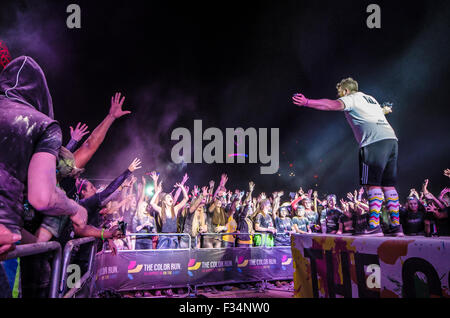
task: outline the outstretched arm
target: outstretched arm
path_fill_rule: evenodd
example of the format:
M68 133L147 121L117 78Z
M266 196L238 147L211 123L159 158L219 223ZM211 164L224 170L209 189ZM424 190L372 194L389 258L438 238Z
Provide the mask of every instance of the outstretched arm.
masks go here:
M103 191L98 193L99 201L102 202L118 189L121 184L136 170L141 168L140 163L141 165L141 160L137 158L133 160L133 162L129 165L128 169L110 183Z
M173 199L175 203L176 203L182 190L181 190L180 186L176 191L176 192ZM187 173L185 173L181 182L181 185L185 186L184 185L189 178Z
M154 210L158 212L159 214L161 211L161 207L159 207L156 203L156 201L160 194L162 190L162 185L160 182L158 185L158 176L155 171L151 171L150 175L154 182L154 188L155 192L151 199L150 204Z
M178 215L178 211L183 208L186 204L188 200L189 199L188 194L184 186L180 184L176 183L178 184L174 185L180 188L181 188L183 195L184 196L181 202L174 207L176 215L177 213Z
M299 106L303 106L319 110L328 111L341 111L345 108L344 104L341 100L319 99L316 100L312 99L307 99L304 95L300 94L295 94L293 97L293 103Z
M103 141L110 127L115 120L116 119L121 117L132 112L128 111L123 111L122 107L125 97L121 97L121 93L116 93L114 97L111 98L111 107L109 113L103 121L96 127L92 133L88 138L82 145L74 154L75 159L75 163L78 168L83 168L92 157L99 147Z

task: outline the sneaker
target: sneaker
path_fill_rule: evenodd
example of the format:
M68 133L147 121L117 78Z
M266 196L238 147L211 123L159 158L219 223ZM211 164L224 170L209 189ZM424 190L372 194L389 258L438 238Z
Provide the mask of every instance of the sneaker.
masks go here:
M384 234L387 236L390 236L403 237L404 235L401 224L397 226L390 226Z
M383 232L380 226L373 228L369 228L365 230L363 230L365 231L356 235L365 236L384 236Z

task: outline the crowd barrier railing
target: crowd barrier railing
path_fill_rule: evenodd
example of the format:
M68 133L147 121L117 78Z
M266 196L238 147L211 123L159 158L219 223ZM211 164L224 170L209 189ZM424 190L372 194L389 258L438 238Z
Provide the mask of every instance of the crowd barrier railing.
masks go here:
M54 255L51 268L51 279L49 293L49 298L59 298L58 290L58 286L60 278L61 268L61 245L57 242L52 241L50 242L35 243L31 244L17 245L14 250L6 254L2 259L3 260L13 259L21 257L25 257L35 255L47 253L53 251L53 255Z
M181 248L181 247L174 249L157 249L160 250L176 250L191 249L191 237L189 234L185 233L129 233L124 237L131 237L129 238L134 239L137 237L149 237L174 236L185 237L187 236L189 240L189 244L187 248ZM122 249L124 250L120 250L120 252L133 251L140 251L151 250L149 249ZM102 246L105 247L105 245Z
M85 237L83 238L75 239L70 241L65 245L63 253L63 262L61 272L61 277L59 293L59 298L71 298L77 291L81 289L84 284L91 275L92 273L93 264L96 252L96 237ZM65 294L67 287L67 275L68 277L67 269L70 264L74 248L78 246L84 245L85 244L91 244L91 250L90 248L88 267L85 274L81 278L79 282L79 287L73 287Z

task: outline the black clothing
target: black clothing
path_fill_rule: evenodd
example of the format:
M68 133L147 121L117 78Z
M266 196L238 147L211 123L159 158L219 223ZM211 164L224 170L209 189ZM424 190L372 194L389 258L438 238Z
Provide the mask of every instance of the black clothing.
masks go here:
M53 118L53 110L52 101L43 71L35 61L29 57L22 56L10 62L0 75L0 218L0 223L5 225L12 231L18 233L24 224L24 196L26 192L28 166L34 153L44 152L49 153L57 157L62 141L61 130L58 123Z

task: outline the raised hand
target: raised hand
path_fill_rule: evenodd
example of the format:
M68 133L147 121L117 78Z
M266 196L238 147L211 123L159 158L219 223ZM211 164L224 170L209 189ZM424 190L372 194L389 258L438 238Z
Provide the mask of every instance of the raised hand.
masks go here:
M134 171L141 168L141 163L140 159L136 158L135 158L128 168L131 172L135 172Z
M354 195L350 192L348 193L347 194L347 198L352 201L354 200Z
M252 192L253 192L255 187L255 183L252 181L250 181L249 184L249 191Z
M125 99L124 95L121 99L121 93L116 93L111 99L111 105L109 113L109 115L116 119L121 117L124 115L132 113L129 111L123 111L122 108Z
M318 197L318 192L316 191L313 192L313 197L316 198Z
M444 171L444 175L450 178L450 169L445 169Z
M202 189L202 193L203 197L206 197L208 194L208 187L205 186L200 189Z
M197 196L199 192L199 189L197 185L194 185L194 190L193 188L194 194L194 196Z
M155 183L156 183L159 177L159 173L158 173L155 171L151 171L150 173L146 173L147 175L151 175L150 176Z
M311 199L311 195L313 191L314 190L310 189L309 188L308 192L307 196L309 196L307 197Z
M214 187L215 183L213 180L210 180L209 183L209 187L212 188Z
M181 184L183 184L184 185L189 178L187 173L185 173L185 175L183 177Z
M450 188L446 187L447 188L444 188L441 192L439 196L439 198L443 198L446 193L450 192Z
M292 99L294 104L300 106L307 106L308 102L308 100L304 95L299 93L300 94L295 94Z
M424 194L428 193L428 189L427 188L429 181L428 179L425 179L424 184L423 182L422 190L424 193Z
M303 189L302 188L301 186L298 191L298 192L301 197L304 193Z
M83 136L89 133L89 131L87 131L88 127L86 124L81 125L81 123L79 122L74 130L72 126L70 126L70 132L71 138L77 141L77 142L81 140Z
M226 186L225 185L228 180L228 178L226 174L222 174L221 177L220 185L222 186Z
M185 193L186 197L187 195L187 193L185 188L183 184L179 183L176 183L174 186L176 189L177 187L180 188L183 193Z
M263 193L261 193L260 198L261 196L261 200L265 200L266 199L266 195L263 191Z

